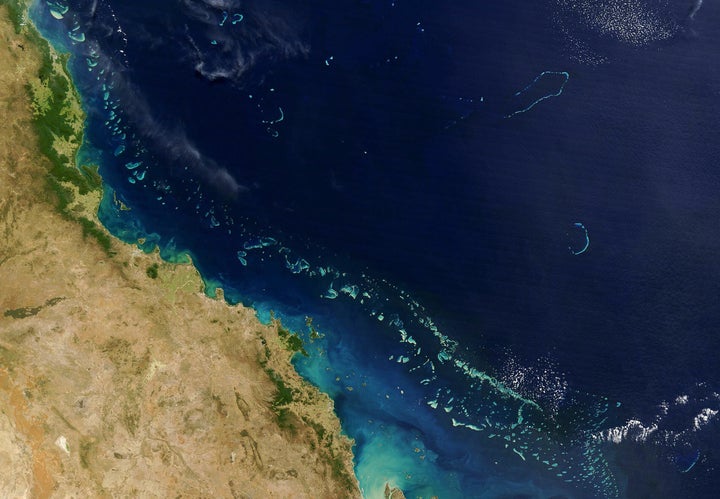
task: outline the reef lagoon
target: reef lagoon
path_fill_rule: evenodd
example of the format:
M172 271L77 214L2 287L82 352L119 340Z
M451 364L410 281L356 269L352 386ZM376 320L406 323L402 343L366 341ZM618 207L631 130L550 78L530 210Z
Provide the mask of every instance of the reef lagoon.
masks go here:
M69 67L88 118L78 164L97 164L106 188L98 216L113 235L173 262L193 259L211 296L221 287L228 302L252 306L264 322L275 316L304 339L307 354L295 357L297 371L332 397L345 432L355 440L356 473L365 497L382 497L386 482L412 497L465 498L713 497L720 481L716 472L720 373L715 353L719 351L720 239L714 229L720 210L719 144L712 126L720 113L717 54L719 5L699 2L552 0L521 4L480 4L476 2L318 1L181 0L177 1L41 0L31 6L30 19L57 49L71 54Z

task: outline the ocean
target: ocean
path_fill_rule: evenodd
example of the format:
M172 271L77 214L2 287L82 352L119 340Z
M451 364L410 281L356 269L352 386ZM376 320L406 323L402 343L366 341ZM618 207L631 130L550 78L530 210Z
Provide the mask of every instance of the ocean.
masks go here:
M115 236L174 261L193 260L211 293L220 286L229 302L252 306L264 322L276 316L305 339L309 356L293 360L300 374L332 397L345 432L355 440L356 472L365 497L381 497L386 481L403 489L408 497L477 498L715 497L720 478L716 471L720 402L720 306L720 238L715 231L720 213L720 143L714 133L720 110L719 6L712 3L656 0L550 0L502 3L354 0L350 1L218 0L42 0L32 4L31 19L58 50L71 53L70 69L87 113L86 139L77 161L99 165L106 189L98 217Z

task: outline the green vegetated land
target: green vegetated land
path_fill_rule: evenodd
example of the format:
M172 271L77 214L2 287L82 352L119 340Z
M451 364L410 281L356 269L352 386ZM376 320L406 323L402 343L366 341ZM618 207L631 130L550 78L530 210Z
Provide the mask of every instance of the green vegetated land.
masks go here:
M27 3L22 0L10 0L7 5L16 33L21 34L37 49L40 56L40 66L36 74L26 83L26 89L30 97L33 114L33 124L38 140L38 149L49 161L45 187L62 216L79 223L85 236L94 237L107 254L112 254L112 239L98 223L80 210L72 209L76 197L102 191L102 181L96 166L76 166L76 156L83 140L85 115L82 109L79 96L72 82L68 69L69 54L57 54L27 19Z
M304 347L304 343L302 339L298 334L292 332L278 323L277 328L278 334L285 343L290 351L300 353L307 357L308 354Z

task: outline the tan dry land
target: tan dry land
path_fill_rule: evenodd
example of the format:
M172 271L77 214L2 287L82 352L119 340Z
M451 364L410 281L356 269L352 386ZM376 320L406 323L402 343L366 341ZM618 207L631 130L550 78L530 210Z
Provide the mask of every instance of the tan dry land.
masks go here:
M167 264L132 247L112 240L110 254L71 217L61 215L46 181L50 162L39 153L26 82L36 81L41 55L24 30L18 35L0 6L0 253L0 497L356 497L360 495L352 469L351 443L342 433L330 399L299 378L289 361L290 352L276 328L260 325L249 308L231 307L203 295L201 279L192 266ZM97 207L98 194L92 192L69 205L94 220L87 207ZM158 263L157 278L148 277L147 268Z

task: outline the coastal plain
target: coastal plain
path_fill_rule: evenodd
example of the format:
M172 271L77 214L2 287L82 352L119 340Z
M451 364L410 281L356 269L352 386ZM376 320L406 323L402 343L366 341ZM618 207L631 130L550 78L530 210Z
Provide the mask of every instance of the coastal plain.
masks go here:
M227 305L220 292L216 298L205 296L202 278L191 264L173 264L110 237L95 216L102 192L100 183L90 190L66 180L76 174L77 131L82 129L81 107L60 57L47 46L43 50L31 25L19 24L6 5L0 12L0 186L0 497L360 497L353 470L351 441L343 435L331 399L298 376L289 359L297 353L279 322L263 326L249 307ZM50 158L38 136L51 89L42 68L51 68L53 78L66 80L65 101L61 113L68 136L52 135ZM83 172L93 183L92 167Z

